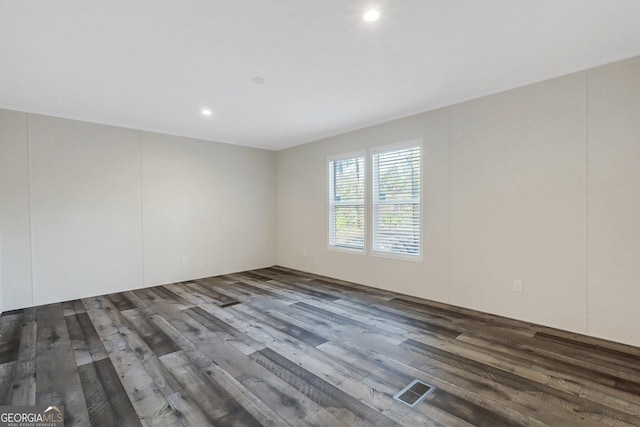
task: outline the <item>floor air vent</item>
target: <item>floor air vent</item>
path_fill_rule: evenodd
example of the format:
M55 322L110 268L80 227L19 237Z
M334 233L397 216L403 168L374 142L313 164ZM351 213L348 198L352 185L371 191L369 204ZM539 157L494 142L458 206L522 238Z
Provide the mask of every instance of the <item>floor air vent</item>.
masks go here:
M394 399L398 400L412 407L415 407L437 388L431 385L416 379L394 396Z
M240 304L240 301L229 301L231 302L227 302L220 305L221 308L225 308L230 307L235 305Z

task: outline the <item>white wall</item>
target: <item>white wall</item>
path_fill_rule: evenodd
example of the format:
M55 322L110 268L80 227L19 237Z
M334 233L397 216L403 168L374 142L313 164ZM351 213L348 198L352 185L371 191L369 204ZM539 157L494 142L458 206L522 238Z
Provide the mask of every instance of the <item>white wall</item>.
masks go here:
M83 297L272 265L275 261L275 153L266 151L11 111L0 110L0 194L2 202L0 217L3 310Z
M276 232L275 228L276 214L275 153L249 148L157 134L144 133L142 143L144 251L144 265L145 285L181 281L196 277L206 277L218 274L248 270L260 266L269 266L275 263Z
M32 285L29 201L29 184L27 115L22 113L0 110L0 233L2 237L2 245L0 249L2 294L2 303L0 309L5 310L32 305L33 300Z
M113 291L140 287L142 282L142 249L140 145L138 131L34 115L29 115L30 186L34 304L39 304L76 298L88 292L98 295Z
M278 152L278 264L467 307L640 346L640 311L637 304L640 299L640 124L640 57L353 132ZM418 263L327 250L327 156L418 138L424 141L424 262ZM513 279L524 279L524 294L512 292Z

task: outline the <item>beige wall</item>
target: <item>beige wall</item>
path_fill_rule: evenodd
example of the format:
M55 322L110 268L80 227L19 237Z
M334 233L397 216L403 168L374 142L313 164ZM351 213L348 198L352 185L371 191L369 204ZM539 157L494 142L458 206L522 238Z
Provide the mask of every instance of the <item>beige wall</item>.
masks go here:
M275 153L267 151L4 110L0 110L0 218L2 290L2 309L6 310L94 295L272 265L275 261Z
M589 277L588 292L589 332L595 335L628 342L640 345L640 57L632 60L597 68L589 72L589 94L588 159L589 177L588 234L588 255Z
M451 263L450 301L455 304L576 331L584 332L586 324L586 184L587 176L586 153L586 73L580 73L450 107L451 127L449 142L451 149ZM514 278L524 280L525 293L513 293L512 286Z
M640 311L637 304L640 299L640 136L640 58L630 60L490 96L278 152L278 264L361 283L640 346ZM327 156L419 138L424 142L423 200L424 218L424 261L419 263L337 252L327 248ZM524 293L512 292L513 279L524 280Z

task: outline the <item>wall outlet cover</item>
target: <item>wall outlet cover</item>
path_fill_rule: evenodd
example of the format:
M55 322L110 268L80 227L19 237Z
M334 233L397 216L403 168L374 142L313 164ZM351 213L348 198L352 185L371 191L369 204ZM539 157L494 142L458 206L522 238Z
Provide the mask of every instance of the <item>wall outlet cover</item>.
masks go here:
M523 286L524 288L523 280L518 279L514 279L513 284L513 292L522 293L523 293Z

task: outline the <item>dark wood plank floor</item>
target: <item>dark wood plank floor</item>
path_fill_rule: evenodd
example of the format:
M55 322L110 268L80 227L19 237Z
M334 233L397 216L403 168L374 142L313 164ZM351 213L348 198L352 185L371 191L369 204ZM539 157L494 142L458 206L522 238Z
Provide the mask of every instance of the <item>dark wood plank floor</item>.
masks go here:
M421 426L504 426L508 425L553 426L640 426L640 349L520 322L278 267L264 269L3 313L0 322L0 405L64 404L66 426L261 426ZM436 390L414 409L391 398L415 378L437 386Z

